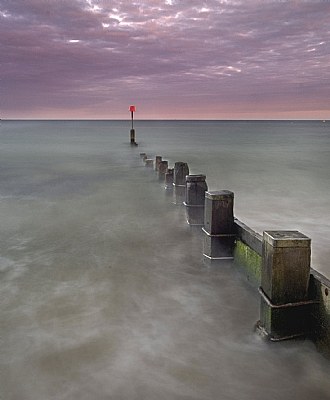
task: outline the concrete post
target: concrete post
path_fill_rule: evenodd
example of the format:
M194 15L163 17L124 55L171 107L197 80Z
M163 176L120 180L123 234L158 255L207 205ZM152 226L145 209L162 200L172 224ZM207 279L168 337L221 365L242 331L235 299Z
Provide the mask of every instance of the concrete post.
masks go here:
M204 213L205 197L205 193L208 188L206 182L206 175L187 175L186 180L185 201L187 221L189 225L194 225L203 226L204 222Z
M189 168L187 163L183 162L176 162L174 167L173 186L174 200L174 204L180 205L184 203L185 198L186 180L186 176L189 175Z
M155 159L155 163L154 165L155 171L158 171L159 165L162 160L162 156L156 156Z
M265 231L263 235L261 286L259 289L261 295L260 320L257 324L257 330L272 341L276 341L305 335L309 328L311 307L315 301L308 299L308 293L310 270L311 239L297 231Z
M234 197L234 193L226 190L220 191L205 191L205 203L204 226L202 230L204 234L203 247L203 251L204 261L208 264L225 260L233 260L233 251L235 239L234 215L233 211Z
M158 169L158 178L160 182L163 182L165 179L165 175L168 169L168 161L163 160L159 162Z

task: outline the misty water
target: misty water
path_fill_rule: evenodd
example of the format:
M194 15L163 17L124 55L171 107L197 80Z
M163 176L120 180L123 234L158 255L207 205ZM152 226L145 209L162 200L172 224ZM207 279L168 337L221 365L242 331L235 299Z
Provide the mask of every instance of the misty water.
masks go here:
M129 123L125 121L29 121L2 121L0 135L0 352L0 400L134 399L313 400L330 399L330 363L318 353L310 341L285 342L269 345L253 332L253 327L259 316L259 296L230 264L211 268L203 265L201 236L186 224L184 207L174 206L153 171L144 167L138 153L162 155L172 166L176 160L188 162L191 173L206 173L209 190L229 189L235 192L235 216L259 232L269 229L297 229L312 238L313 267L329 277L330 238L329 197L330 130L327 122L291 122L135 121L138 147L129 146Z

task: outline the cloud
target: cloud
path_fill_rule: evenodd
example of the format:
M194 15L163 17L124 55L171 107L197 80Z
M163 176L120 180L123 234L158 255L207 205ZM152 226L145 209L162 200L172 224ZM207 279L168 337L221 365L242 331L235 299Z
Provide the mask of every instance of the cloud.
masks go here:
M2 58L0 87L3 95L1 102L2 113L10 115L38 115L50 110L55 114L71 110L73 116L80 112L89 115L116 117L124 115L130 99L138 99L146 111L155 102L168 110L182 108L182 114L201 112L212 109L221 116L221 109L245 112L261 109L277 110L286 107L306 109L329 109L330 55L329 49L330 37L328 22L330 3L319 1L283 1L155 0L129 2L118 0L0 0L0 37Z

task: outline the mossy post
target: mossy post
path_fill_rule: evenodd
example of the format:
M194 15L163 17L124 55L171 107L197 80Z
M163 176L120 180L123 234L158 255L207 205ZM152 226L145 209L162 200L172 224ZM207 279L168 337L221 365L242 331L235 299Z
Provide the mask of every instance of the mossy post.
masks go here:
M311 240L308 237L297 231L264 231L263 236L261 287L258 289L261 295L260 316L260 320L257 324L257 330L272 341L276 341L293 338L306 335L310 329L310 318L312 307L315 302L308 297L308 293L310 274Z
M234 199L234 193L227 190L220 191L205 191L205 206L203 236L203 252L204 260L207 264L220 263L226 260L232 260L235 238L234 215L233 211Z
M187 163L183 162L176 162L174 167L173 184L173 188L174 204L181 205L182 205L185 199L186 180L186 176L189 175L189 168Z
M206 182L206 175L187 175L186 180L185 201L187 221L189 225L204 226L204 215L205 197L205 193L208 188Z

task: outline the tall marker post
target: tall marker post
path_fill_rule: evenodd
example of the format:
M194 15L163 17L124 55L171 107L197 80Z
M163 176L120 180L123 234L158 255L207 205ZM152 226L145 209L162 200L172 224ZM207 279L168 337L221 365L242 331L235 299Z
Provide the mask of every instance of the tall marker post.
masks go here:
M134 105L130 105L129 110L131 113L131 121L132 123L130 133L130 141L131 145L136 145L137 147L137 143L135 141L135 132L133 124L134 114L135 110L136 112L136 107Z

